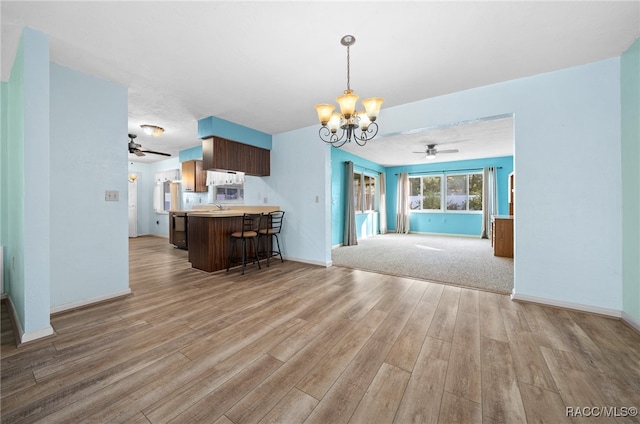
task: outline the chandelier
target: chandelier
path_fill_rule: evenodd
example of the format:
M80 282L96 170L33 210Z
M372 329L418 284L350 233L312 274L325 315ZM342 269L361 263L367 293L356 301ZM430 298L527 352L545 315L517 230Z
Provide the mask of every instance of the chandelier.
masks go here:
M350 46L355 43L355 37L351 35L345 35L341 40L341 44L347 47L347 88L342 95L338 96L336 100L340 107L340 113L334 111L334 104L319 104L315 106L319 120L322 126L319 131L319 136L324 142L329 143L336 147L340 147L348 142L355 141L358 145L363 146L377 135L378 130L377 119L383 99L379 98L370 98L362 100L365 111L355 111L356 103L359 97L350 89Z

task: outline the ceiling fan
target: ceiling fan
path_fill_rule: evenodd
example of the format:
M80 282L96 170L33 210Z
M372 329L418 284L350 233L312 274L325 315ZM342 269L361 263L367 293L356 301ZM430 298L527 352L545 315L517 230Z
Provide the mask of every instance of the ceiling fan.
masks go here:
M460 151L457 149L455 149L439 150L435 148L437 144L428 144L425 151L418 152L414 152L412 153L426 154L425 158L428 159L434 159L438 153L456 153Z
M135 154L137 156L145 156L145 153L155 154L165 156L172 156L167 153L159 152L148 150L141 150L141 145L133 141L138 136L134 134L128 134L129 139L128 147L129 153Z

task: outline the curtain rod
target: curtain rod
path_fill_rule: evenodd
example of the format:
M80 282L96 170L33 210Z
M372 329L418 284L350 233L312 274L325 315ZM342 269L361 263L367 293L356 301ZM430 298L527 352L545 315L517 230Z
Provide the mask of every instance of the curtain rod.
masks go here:
M377 174L381 174L381 172L377 170L375 170L358 165L354 163L354 168L357 167L364 170L372 172ZM350 161L345 161L345 163L348 162L352 162Z
M439 173L443 173L441 174L453 172L472 171L481 171L484 169L482 168L469 168L467 169L458 169L431 171L423 171L411 173L410 174L416 175L420 174ZM501 168L503 167L499 166L498 167L494 167L494 168L499 169L503 169ZM395 175L399 175L397 172Z

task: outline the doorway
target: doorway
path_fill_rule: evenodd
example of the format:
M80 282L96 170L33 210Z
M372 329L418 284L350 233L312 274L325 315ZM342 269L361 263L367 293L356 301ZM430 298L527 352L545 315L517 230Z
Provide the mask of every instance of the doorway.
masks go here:
M137 173L130 173L128 177L128 219L129 237L137 237L138 234L137 229L137 177L138 177Z

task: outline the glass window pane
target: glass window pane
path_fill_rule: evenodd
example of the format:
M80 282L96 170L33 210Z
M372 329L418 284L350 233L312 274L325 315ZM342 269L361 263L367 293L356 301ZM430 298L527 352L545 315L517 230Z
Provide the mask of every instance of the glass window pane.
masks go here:
M226 197L227 200L237 200L238 198L238 192L239 192L238 188L227 188L227 192Z
M362 174L358 173L354 173L353 187L354 189L354 206L356 211L362 211L362 187L361 182Z
M422 199L421 190L421 178L417 177L409 177L409 206L411 210L417 210L421 209L421 203Z
M482 209L483 180L483 174L470 174L469 177L469 210L474 211L481 211Z
M370 210L375 210L375 183L376 185L375 177L364 175L365 187L365 205L364 203L365 210L372 211Z
M467 175L453 175L451 176L447 176L446 180L447 184L446 195L446 200L447 210L467 210Z
M422 178L422 209L429 210L441 210L441 176L427 176Z

